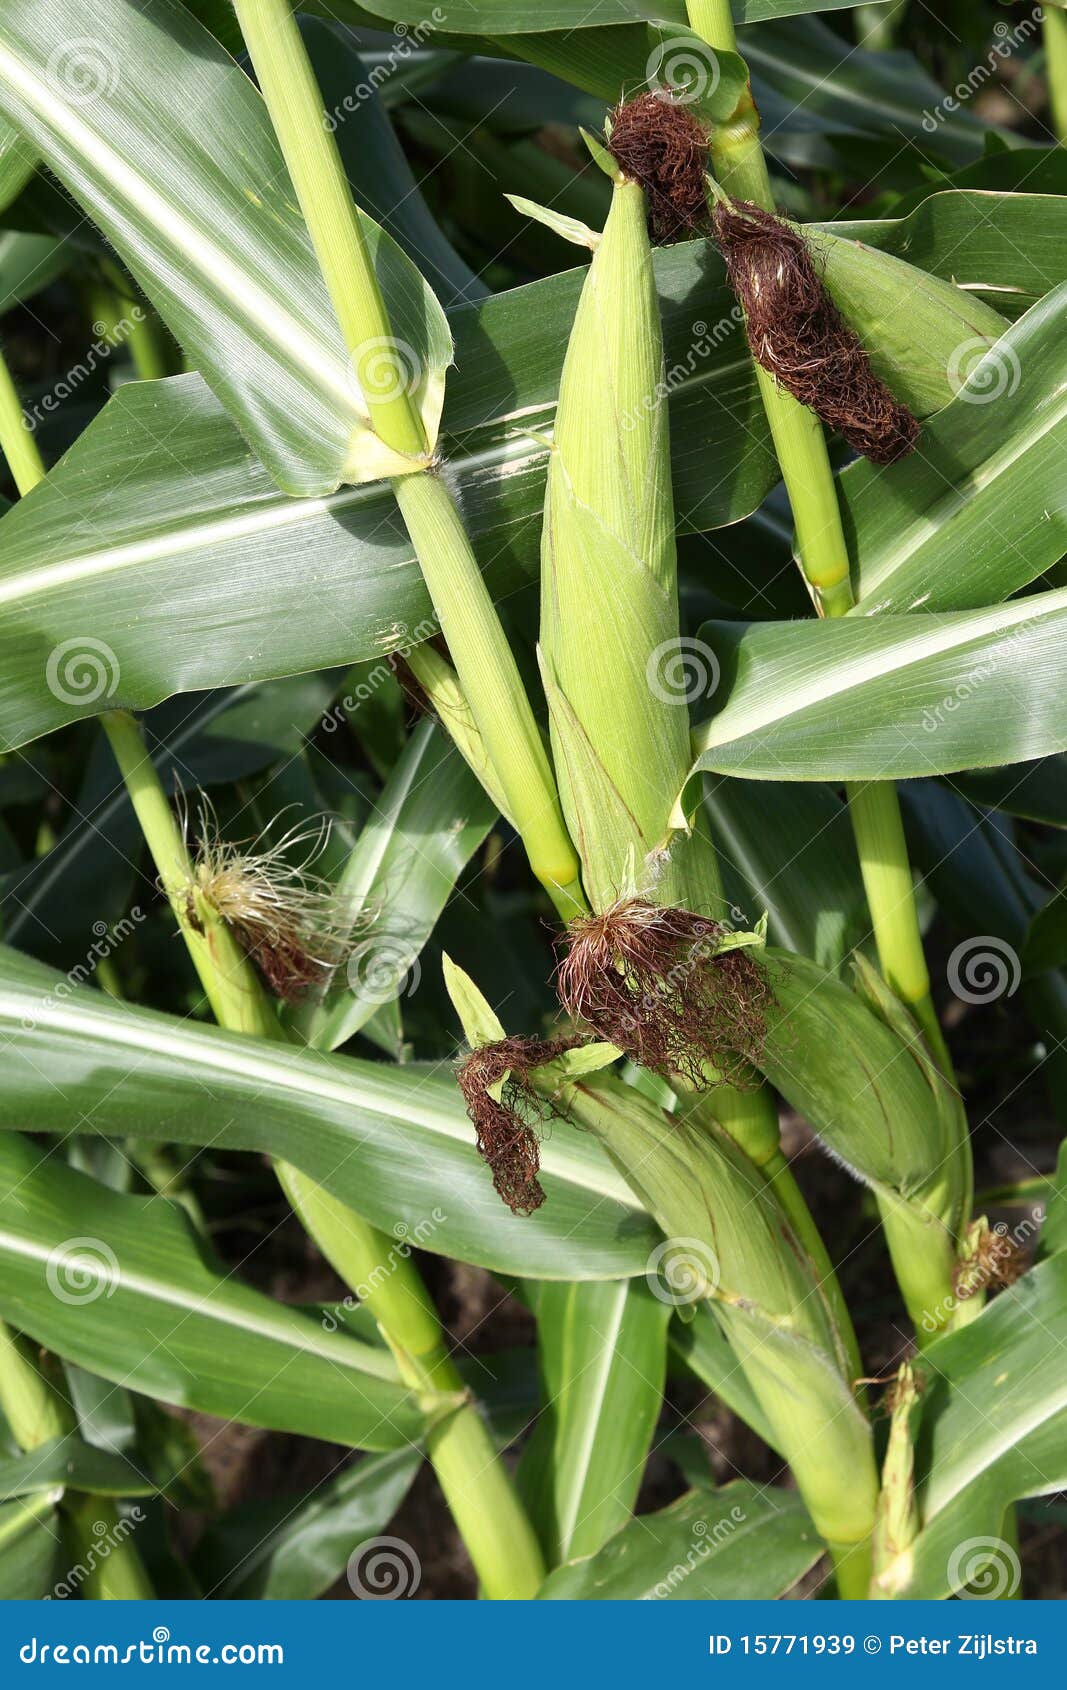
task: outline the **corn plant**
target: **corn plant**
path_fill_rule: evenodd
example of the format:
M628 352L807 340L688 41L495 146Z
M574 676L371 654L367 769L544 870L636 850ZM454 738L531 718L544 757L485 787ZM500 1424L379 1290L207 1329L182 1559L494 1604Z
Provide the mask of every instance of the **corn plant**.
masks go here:
M0 1106L0 1594L99 1598L453 1594L432 1557L445 1526L461 1544L463 1593L493 1599L920 1597L1049 1595L1033 1521L1067 1481L1067 1160L1054 1141L1067 1096L1064 752L1063 314L1067 296L1066 48L1058 5L1005 31L985 5L966 99L933 81L928 9L820 0L478 1L426 11L421 1L97 0L6 0L0 14L0 437L12 495L0 518L0 846L5 1083ZM281 1465L312 1451L307 1486L219 1484L234 1437ZM982 100L1016 54L1036 109L998 129ZM479 1284L483 1311L457 1323L456 1298Z

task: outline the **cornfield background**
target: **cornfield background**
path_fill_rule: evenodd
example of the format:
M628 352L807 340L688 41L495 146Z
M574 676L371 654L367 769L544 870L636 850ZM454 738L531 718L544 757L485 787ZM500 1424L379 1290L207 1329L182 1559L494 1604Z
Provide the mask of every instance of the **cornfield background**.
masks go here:
M1067 1006L1064 382L1067 273L1067 11L1062 4L840 4L838 0L375 0L5 1L0 10L0 735L0 1597L1049 1598L1067 1585Z

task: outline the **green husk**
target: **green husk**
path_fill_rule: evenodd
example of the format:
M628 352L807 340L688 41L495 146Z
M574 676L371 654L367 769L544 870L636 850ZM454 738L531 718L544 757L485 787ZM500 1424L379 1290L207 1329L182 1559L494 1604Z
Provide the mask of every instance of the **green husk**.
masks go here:
M970 1151L961 1099L932 1058L914 1020L869 963L856 959L857 992L805 958L771 949L766 952L775 999L763 1048L762 1067L772 1082L809 1121L829 1151L875 1192L900 1289L921 1340L958 1319L954 1275L972 1200Z
M569 1114L594 1133L669 1238L698 1262L705 1258L704 1283L693 1288L708 1299L769 1424L775 1444L787 1459L815 1524L828 1543L840 1549L864 1544L871 1532L878 1489L870 1424L855 1396L849 1366L850 1336L841 1331L817 1270L786 1218L767 1179L722 1131L677 1115L669 1118L652 1102L618 1079L605 1077L563 1086L559 1101Z
M906 1588L911 1574L910 1548L920 1530L914 1480L916 1428L920 1395L913 1367L905 1362L900 1368L894 1385L889 1434L882 1470L882 1484L873 1544L874 1577L870 1591L873 1598L893 1598Z
M546 497L542 550L541 661L564 814L582 860L585 890L599 912L626 895L637 894L662 904L692 903L694 864L709 853L676 839L668 819L689 762L689 724L685 683L670 686L671 672L687 654L680 644L676 558L662 339L643 192L635 182L620 180L583 289L563 368ZM703 903L718 898L717 878L701 878ZM687 857L684 888L678 866Z
M1010 326L1007 320L980 299L948 281L855 240L797 225L807 242L824 285L851 326L859 334L874 370L918 418L928 417L951 401L984 350L995 343Z

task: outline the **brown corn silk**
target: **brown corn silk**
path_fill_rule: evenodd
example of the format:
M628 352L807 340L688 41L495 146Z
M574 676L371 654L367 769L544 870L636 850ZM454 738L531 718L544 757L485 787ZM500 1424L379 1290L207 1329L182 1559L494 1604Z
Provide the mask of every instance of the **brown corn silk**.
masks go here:
M528 1077L533 1070L542 1067L583 1041L575 1038L554 1040L513 1037L475 1048L458 1069L457 1079L469 1116L476 1129L478 1150L489 1167L496 1192L515 1214L529 1215L545 1202L545 1194L539 1180L539 1131L547 1117L560 1112L534 1088Z
M708 1067L734 1086L751 1083L751 1069L759 1060L766 1031L766 1013L774 998L764 970L746 947L715 951L726 929L683 908L662 908L631 897L602 913L573 922L565 934L567 949L558 971L559 997L570 1014L590 1026L598 1037L617 1046L642 1065L667 1078L680 1077L698 1088L708 1085Z
M714 238L722 252L730 284L744 310L747 338L753 357L794 397L836 431L860 454L878 464L889 465L914 449L921 428L917 420L873 370L865 348L826 291L802 233L748 201L716 205L713 215Z

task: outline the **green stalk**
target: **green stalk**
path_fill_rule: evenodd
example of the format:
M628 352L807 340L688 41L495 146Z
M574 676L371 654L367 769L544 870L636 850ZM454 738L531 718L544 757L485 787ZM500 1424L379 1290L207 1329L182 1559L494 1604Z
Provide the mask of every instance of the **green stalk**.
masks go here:
M911 871L895 787L890 782L849 783L848 801L882 974L916 1015L947 1078L952 1071L931 998L929 977L918 924ZM821 616L847 614L855 602L835 483L821 423L756 364L760 391L796 523L796 556ZM715 130L710 143L713 164L720 183L732 196L751 201L774 213L775 205L759 135L759 114L747 90L730 122ZM736 41L729 0L688 0L689 21L714 50L736 50ZM951 1297L951 1252L937 1246L931 1250L925 1271L941 1298ZM892 1248L893 1214L883 1209L883 1221ZM969 1156L969 1146L961 1141L959 1155ZM894 1257L905 1259L902 1239Z
M414 473L394 478L392 485L462 686L512 820L524 841L534 871L564 921L583 911L578 861L564 825L552 771L521 677L447 483L433 467L423 424L412 395L401 391L377 358L382 341L392 338L388 313L333 135L325 124L323 103L289 0L235 0L239 21L374 428L384 443L411 459Z
M460 515L443 479L434 472L396 479L393 490L416 550L464 694L510 816L522 838L532 869L565 922L586 910L578 859L565 826L555 781L542 738L501 623L470 546Z
M384 1265L381 1259L382 1237L331 1195L293 1167L279 1167L279 1178L295 1209L327 1259L373 1313L396 1358L402 1378L416 1391L466 1394L462 1380L443 1343L440 1324L421 1279L408 1258L393 1244ZM483 1594L490 1599L525 1599L534 1594L545 1574L538 1541L496 1451L490 1432L472 1403L431 1425L426 1444L441 1487L479 1575Z
M194 876L187 849L134 719L116 711L105 718L105 726L162 883L217 1021L228 1029L271 1039L287 1037L255 972L227 928L193 886ZM463 1394L465 1388L444 1347L439 1320L414 1266L391 1241L289 1164L277 1163L274 1170L302 1224L359 1297L371 1308L408 1384L425 1393ZM476 1408L468 1401L429 1428L427 1450L487 1596L530 1598L544 1575L533 1533Z
M134 718L126 712L115 711L104 714L103 724L166 895L216 1020L231 1030L268 1038L282 1037L279 1020L233 934L195 887L195 878L187 847Z
M84 1555L92 1569L83 1587L83 1594L100 1599L150 1599L155 1595L136 1548L125 1534L119 1535L120 1518L111 1499L70 1491L62 1499L61 1512L68 1529L72 1554L80 1560ZM29 1341L0 1321L0 1405L20 1450L29 1451L75 1430L76 1420L70 1407L54 1384L41 1372ZM108 1555L102 1555L101 1544L107 1539Z
M1042 8L1048 94L1054 129L1059 141L1067 145L1067 11L1058 5L1048 4Z
M69 1407L35 1362L29 1342L0 1320L0 1405L19 1449L29 1451L66 1434L73 1429L73 1419Z
M5 359L0 354L0 447L6 459L20 496L27 493L45 476L45 469L34 435L26 426L21 405Z
M842 615L854 606L848 555L834 480L820 420L775 383L772 374L755 365L760 390L795 521L797 557L820 615ZM942 1059L945 1053L930 995L930 983L918 927L911 876L895 789L888 781L849 785L849 806L882 971L915 1012ZM775 205L758 132L759 116L747 93L730 124L713 133L711 150L717 176L728 192L773 212ZM736 44L726 0L693 0L689 12L695 28L700 14L727 20L720 35L705 35L713 47L732 49Z

